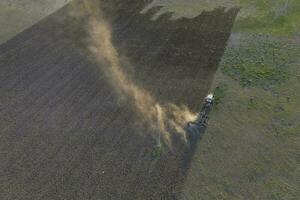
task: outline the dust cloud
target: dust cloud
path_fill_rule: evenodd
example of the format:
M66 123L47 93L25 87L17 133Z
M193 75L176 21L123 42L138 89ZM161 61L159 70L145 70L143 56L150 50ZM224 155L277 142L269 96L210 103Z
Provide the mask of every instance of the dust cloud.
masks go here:
M90 12L89 17L88 33L89 35L89 49L99 64L99 68L106 76L112 86L121 99L125 98L135 106L136 110L155 132L159 143L162 137L164 143L170 146L172 145L171 138L172 134L176 133L181 135L184 140L185 136L184 126L187 122L195 119L196 115L190 112L187 106L177 106L171 102L164 105L159 104L157 100L144 89L140 86L134 83L124 71L121 65L121 61L119 55L112 42L111 28L101 13L101 4L98 0L98 5L96 6L86 2L84 3L85 9ZM99 8L96 12L94 11L95 7Z

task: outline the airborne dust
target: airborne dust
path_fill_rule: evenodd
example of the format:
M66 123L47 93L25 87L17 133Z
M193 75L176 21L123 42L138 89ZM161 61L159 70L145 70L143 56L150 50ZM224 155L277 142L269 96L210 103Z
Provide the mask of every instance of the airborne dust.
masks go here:
M133 103L137 111L157 134L153 137L157 137L160 144L161 138L165 144L172 147L171 134L180 134L185 141L185 134L184 127L187 122L195 119L196 115L193 113L184 105L178 106L170 102L167 104L162 105L158 103L158 101L139 85L135 84L123 70L122 67L120 57L112 42L111 27L104 18L101 11L101 6L99 0L97 6L93 5L85 1L84 4L85 8L89 13L89 22L88 29L89 49L99 64L99 69L104 73L118 95L120 99L124 98ZM95 8L100 8L96 11L95 13Z

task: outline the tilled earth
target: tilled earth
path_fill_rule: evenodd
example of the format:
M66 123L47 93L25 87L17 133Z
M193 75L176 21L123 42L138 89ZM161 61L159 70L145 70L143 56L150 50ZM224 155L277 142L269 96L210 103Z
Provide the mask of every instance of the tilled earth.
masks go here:
M75 2L67 6L0 46L0 199L7 199L123 199L180 199L180 193L193 151L182 141L174 136L172 149L164 149L163 155L156 155L156 141L152 136L152 131L146 122L141 121L130 102L120 101L106 77L99 69L98 64L86 48L86 19L88 14L80 3ZM169 20L168 14L155 21L150 20L152 14L156 12L157 8L152 9L149 14L142 15L138 12L145 6L139 1L116 1L102 2L104 14L112 28L112 40L119 54L127 58L133 67L124 69L136 83L148 91L162 103L170 102L180 105L185 105L194 111L200 109L202 99L209 90L213 77L224 51L237 10L225 11L221 9L190 19ZM74 8L82 8L81 14L75 17L70 15Z

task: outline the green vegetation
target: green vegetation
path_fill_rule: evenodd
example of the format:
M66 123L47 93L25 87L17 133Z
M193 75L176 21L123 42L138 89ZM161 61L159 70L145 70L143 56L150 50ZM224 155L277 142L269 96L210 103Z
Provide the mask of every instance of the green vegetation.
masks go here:
M235 7L240 7L241 9L239 16L234 26L234 30L239 32L264 33L275 35L291 35L300 32L300 0L225 0L188 0L190 1L182 0L169 1L167 0L154 0L154 5L161 5L165 6L157 15L157 16L167 11L175 12L174 17L177 18L182 16L189 17L193 17L204 11L211 11L218 7L224 7L228 9Z
M300 47L294 44L293 41L286 40L279 40L257 35L253 35L245 38L245 41L239 41L240 44L235 48L229 47L225 54L222 65L223 65L222 72L240 82L244 86L259 86L265 89L268 89L285 81L290 77L290 67L297 63L298 56L300 53Z
M217 107L222 101L226 95L227 85L225 84L221 84L223 85L220 85L215 88L214 95L214 104L216 108L217 108Z
M296 0L263 0L240 0L241 3L244 4L244 9L248 10L248 16L241 16L237 21L235 25L235 31L243 31L256 33L258 32L276 35L290 35L295 33L299 33L300 29L300 1ZM250 8L252 8L252 14Z

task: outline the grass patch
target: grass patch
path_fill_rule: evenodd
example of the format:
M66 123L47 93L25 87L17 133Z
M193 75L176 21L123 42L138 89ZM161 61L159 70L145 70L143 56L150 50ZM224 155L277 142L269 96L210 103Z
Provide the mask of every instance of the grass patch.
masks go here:
M153 5L159 5L164 6L156 16L157 16L165 12L174 12L175 18L183 16L186 17L194 17L205 11L211 11L219 7L224 7L228 9L235 7L240 7L241 9L236 22L234 26L234 30L239 32L264 33L276 35L291 35L300 32L300 0L226 0L228 1L220 0L192 0L188 1L184 0L175 0L171 1L163 0L154 0Z
M214 104L216 108L217 108L220 103L221 103L223 99L226 95L226 93L227 89L228 89L226 84L222 84L218 86L217 86L214 91Z
M228 75L232 77L238 77L239 80L242 86L246 87L247 86L261 86L266 89L287 79L288 78L288 74L286 70L274 67L266 66L262 64L253 65L249 65L242 63L240 64L224 67L223 72Z
M297 56L300 52L300 48L294 43L286 41L278 41L274 38L270 38L263 36L253 35L248 37L246 41L240 41L239 47L229 47L224 55L222 66L223 64L222 72L234 79L239 81L242 86L247 87L258 86L267 90L289 79L290 75L290 67L294 65L298 60Z
M256 9L252 15L244 17L243 16L238 19L234 27L235 31L243 31L255 33L259 32L262 33L266 33L276 35L289 35L299 33L300 29L300 1L296 0L275 0L277 1L269 0L262 1L260 0L251 1L247 0L240 0L241 3L244 3L244 10L251 6Z

